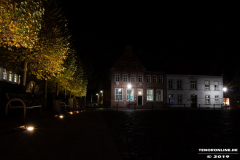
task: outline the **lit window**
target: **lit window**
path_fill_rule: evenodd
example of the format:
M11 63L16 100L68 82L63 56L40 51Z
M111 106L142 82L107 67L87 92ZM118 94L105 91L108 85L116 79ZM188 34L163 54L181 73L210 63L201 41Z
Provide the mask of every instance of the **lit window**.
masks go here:
M9 71L9 81L12 82L12 71Z
M205 81L205 90L210 90L210 82L209 81Z
M210 104L210 95L206 95L205 98L205 104Z
M219 95L215 95L215 104L219 104Z
M139 75L139 82L143 82L143 75Z
M138 95L143 95L143 89L138 89Z
M156 101L163 101L163 89L156 89Z
M118 82L119 82L120 77L119 74L116 74L115 77L115 81Z
M214 82L214 90L218 90L218 82Z
M135 82L136 80L135 75L131 75L131 82Z
M127 82L128 77L125 73L123 76L123 82Z
M153 101L153 89L147 89L147 101Z
M133 62L133 69L137 69L137 63L135 62Z
M157 76L153 76L153 83L157 83Z
M190 82L190 89L197 89L196 86L196 82L197 81L193 80L191 81Z
M126 63L125 62L121 62L121 69L125 69L126 67Z
M182 81L181 80L177 80L177 89L182 89Z
M17 83L17 74L14 74L14 82Z
M168 83L169 81L168 86L168 88L171 89L173 89L173 80L169 80Z
M134 97L133 93L133 89L127 89L127 100L128 102L130 98L130 101L133 101L133 97Z
M147 83L150 83L151 81L151 76L149 75L147 75Z
M159 76L159 83L163 83L163 77L161 76Z
M3 79L6 80L7 78L6 68L5 70L4 68L3 73Z
M182 104L182 95L178 95L178 104Z
M169 95L168 97L169 101L169 104L173 104L173 95Z
M115 99L118 100L122 100L122 89L116 88L115 91Z

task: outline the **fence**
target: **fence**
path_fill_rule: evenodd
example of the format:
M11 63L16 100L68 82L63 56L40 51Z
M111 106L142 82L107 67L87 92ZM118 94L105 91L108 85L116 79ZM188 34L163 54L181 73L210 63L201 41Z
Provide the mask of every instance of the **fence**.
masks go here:
M193 106L190 104L171 104L167 103L166 106L168 108L196 108L201 109L202 107L202 109L207 108L218 109L216 108L220 109L218 108L222 109L224 106L224 104L199 104L195 107L191 107Z

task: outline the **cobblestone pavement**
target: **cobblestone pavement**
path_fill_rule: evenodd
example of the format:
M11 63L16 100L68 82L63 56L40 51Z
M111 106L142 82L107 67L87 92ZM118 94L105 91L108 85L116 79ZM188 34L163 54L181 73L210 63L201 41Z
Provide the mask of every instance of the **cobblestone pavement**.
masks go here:
M123 159L126 160L134 159L139 160L183 159L208 159L206 154L199 154L198 148L235 148L239 149L240 143L239 137L240 135L240 110L162 110L157 110L153 111L149 110L139 110L135 111L133 110L117 111L111 110L113 111L102 111L103 114ZM240 155L230 155L230 159L240 159Z

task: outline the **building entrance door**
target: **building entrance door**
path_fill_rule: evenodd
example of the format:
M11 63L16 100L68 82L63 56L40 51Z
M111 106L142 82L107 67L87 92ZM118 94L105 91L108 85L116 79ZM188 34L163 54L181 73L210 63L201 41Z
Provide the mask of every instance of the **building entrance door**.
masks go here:
M142 105L142 96L138 96L138 105Z
M195 108L196 106L197 108L197 96L193 94L192 96L191 94L191 107Z

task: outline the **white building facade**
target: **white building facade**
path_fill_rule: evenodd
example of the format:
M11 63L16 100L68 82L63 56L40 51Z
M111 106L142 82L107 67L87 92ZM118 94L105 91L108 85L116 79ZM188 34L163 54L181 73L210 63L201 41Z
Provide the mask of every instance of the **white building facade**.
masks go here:
M165 95L166 100L165 100L167 107L183 107L190 108L188 107L195 108L221 108L223 105L223 78L222 76L218 76L196 75L184 75L170 74L166 74L167 85L166 88L166 97Z

